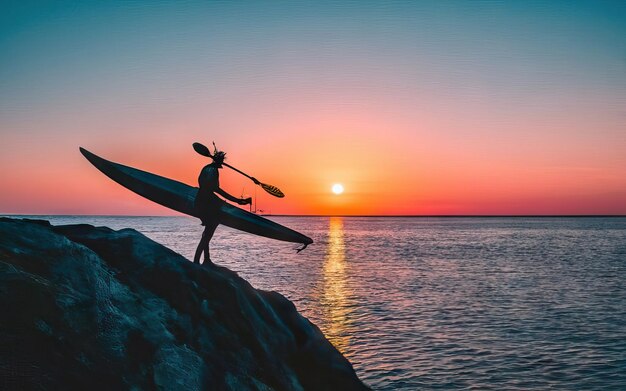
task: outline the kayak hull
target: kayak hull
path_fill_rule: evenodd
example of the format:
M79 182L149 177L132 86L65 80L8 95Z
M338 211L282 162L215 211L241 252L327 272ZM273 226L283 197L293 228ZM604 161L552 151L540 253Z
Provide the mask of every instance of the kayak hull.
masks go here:
M127 166L107 160L96 155L83 148L79 148L81 152L89 162L114 181L132 191L158 204L188 215L200 218L198 211L194 207L194 202L198 189L180 182ZM270 220L249 212L220 200L218 219L221 224L256 235L278 240L303 244L307 245L313 242L311 238Z

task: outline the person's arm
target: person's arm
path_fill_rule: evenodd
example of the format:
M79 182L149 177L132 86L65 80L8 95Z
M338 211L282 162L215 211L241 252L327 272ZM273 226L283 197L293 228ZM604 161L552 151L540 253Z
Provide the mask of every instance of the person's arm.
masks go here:
M237 204L242 205L251 204L252 200L249 196L249 198L242 199L244 198L238 198L231 195L219 187L213 191L226 199L232 202L239 203Z
M233 196L228 193L219 187L219 174L218 169L214 167L208 166L208 170L206 172L205 182L207 187L213 192L232 202L242 205L251 204L252 201L251 198L241 199Z

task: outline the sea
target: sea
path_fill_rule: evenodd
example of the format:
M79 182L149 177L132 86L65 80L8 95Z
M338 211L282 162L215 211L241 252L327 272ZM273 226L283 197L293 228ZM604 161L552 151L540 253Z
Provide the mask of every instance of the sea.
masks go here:
M267 239L219 226L210 247L213 261L235 271L258 289L277 291L293 301L300 312L319 327L338 350L351 361L359 377L375 390L477 389L482 390L626 390L626 217L268 217L313 238L314 243L298 254L297 245ZM196 219L183 217L34 216L49 220L54 225L84 223L116 229L133 228L191 260L203 229Z

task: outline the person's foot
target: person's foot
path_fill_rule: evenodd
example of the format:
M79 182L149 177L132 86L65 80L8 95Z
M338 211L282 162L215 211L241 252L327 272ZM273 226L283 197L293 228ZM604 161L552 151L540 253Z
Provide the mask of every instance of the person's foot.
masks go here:
M211 267L215 265L210 259L205 259L202 264L202 266L209 267Z

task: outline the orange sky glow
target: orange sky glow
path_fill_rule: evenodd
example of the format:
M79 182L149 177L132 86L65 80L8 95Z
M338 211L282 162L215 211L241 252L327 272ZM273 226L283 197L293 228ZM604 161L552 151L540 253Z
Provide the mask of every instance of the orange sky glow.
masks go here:
M443 127L454 125L424 115L403 123L367 110L351 115L330 115L322 119L316 111L304 114L297 109L299 118L266 118L263 130L232 136L203 129L248 128L253 124L225 123L196 126L189 124L130 124L131 129L152 129L158 136L142 142L141 137L119 135L109 140L88 138L79 144L106 158L194 185L198 173L208 159L196 154L191 147L192 141L201 141L208 145L213 139L228 153L227 162L267 183L279 186L287 196L283 199L273 198L242 176L226 168L221 171L221 186L235 196L256 196L258 208L273 214L385 215L531 214L626 214L624 202L625 177L621 157L604 154L605 150L584 140L568 141L566 147L554 142L552 150L545 145L547 135L529 135L527 139L517 143L479 128L464 129L458 140L451 139ZM9 190L0 195L3 212L47 214L129 214L166 215L175 213L129 192L103 175L88 163L78 151L79 136L75 135L76 144L63 139L57 147L53 142L31 146L27 139L22 143L32 158L9 170L3 165L2 180ZM343 183L346 192L338 196L330 192L333 183ZM16 149L8 152L17 163L23 150ZM587 126L583 124L567 124L569 128Z

